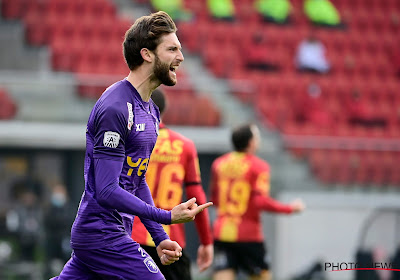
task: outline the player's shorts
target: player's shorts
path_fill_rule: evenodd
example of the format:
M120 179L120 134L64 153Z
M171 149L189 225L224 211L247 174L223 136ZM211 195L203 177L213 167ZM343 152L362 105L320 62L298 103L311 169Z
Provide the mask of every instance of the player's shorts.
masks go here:
M121 280L161 280L165 279L160 270L151 257L135 241L131 240L131 242L125 242L124 244L112 246L111 247L92 250L74 250L70 259L66 264L59 276L51 279L58 280L92 280L96 279Z
M236 271L241 270L245 271L248 275L260 275L261 271L265 270L269 270L269 265L264 259L266 255L266 250L262 242L241 242L233 243L227 242L215 241L214 244L215 255L214 258L214 270L216 271L228 269L233 269Z
M148 254L154 259L157 265L160 269L166 280L192 280L190 267L191 263L190 260L184 250L182 251L182 255L179 260L174 263L170 265L162 265L157 253L156 248L151 246L141 245L141 247L145 249Z

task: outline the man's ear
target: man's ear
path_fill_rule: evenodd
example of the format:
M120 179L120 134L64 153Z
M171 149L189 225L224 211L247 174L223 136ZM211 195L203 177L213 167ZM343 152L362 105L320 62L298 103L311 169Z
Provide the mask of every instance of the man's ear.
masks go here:
M154 54L150 50L146 48L142 48L140 52L143 59L148 62L150 63L152 62L154 58Z

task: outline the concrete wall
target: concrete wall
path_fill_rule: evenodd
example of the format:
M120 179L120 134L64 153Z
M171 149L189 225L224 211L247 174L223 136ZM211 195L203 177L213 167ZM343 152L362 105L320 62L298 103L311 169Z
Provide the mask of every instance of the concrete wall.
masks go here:
M300 197L307 203L307 210L301 214L290 216L264 215L264 230L267 236L267 244L270 250L272 259L272 268L275 280L288 279L308 269L316 261L340 263L345 262L355 262L355 255L359 245L361 228L369 217L379 208L395 208L400 209L400 194L396 192L383 193L379 192L362 192L341 190L330 192L282 192L279 196L280 200L288 202L295 198ZM377 261L389 261L400 240L398 235L399 231L398 225L399 211L395 215L391 210L384 211L371 225L365 240L365 247L374 249L378 257ZM328 280L347 280L354 279L354 271L343 271L341 272L329 272L325 273Z
M5 21L0 18L0 69L15 70L23 70L38 71L42 67L41 62L46 55L46 51L45 48L37 48L25 46L25 30L21 21Z

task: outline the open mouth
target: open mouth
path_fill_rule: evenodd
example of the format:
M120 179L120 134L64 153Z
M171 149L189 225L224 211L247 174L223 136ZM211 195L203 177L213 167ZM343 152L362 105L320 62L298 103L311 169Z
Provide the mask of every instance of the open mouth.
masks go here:
M178 66L171 66L169 69L171 72L176 73L176 69L177 71Z

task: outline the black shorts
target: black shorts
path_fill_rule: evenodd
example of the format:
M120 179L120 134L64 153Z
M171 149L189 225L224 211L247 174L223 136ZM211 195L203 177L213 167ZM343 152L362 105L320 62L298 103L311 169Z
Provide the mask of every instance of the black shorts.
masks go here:
M191 280L191 273L190 264L191 264L190 260L183 249L182 255L178 261L170 265L162 265L160 259L158 255L155 247L140 245L153 259L156 263L166 280L181 280L183 279L187 280Z
M227 242L215 241L214 244L215 255L214 258L214 270L217 271L227 269L234 269L235 271L242 270L250 275L260 275L262 270L269 270L269 265L264 259L266 255L266 251L263 242L243 242L233 243Z

